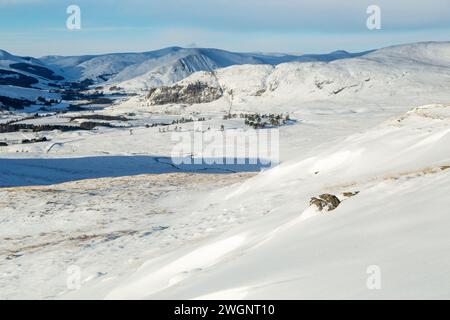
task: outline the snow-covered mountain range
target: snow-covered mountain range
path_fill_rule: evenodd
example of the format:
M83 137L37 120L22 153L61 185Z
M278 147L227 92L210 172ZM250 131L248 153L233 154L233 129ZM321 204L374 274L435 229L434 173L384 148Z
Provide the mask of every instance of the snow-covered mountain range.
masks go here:
M16 96L21 94L25 97L39 95L46 96L46 92L62 82L90 80L97 85L103 85L108 88L119 87L129 92L137 92L164 85L170 85L181 80L198 71L210 71L220 68L242 64L269 64L273 65L293 61L330 61L358 56L366 53L353 54L341 51L320 55L303 55L299 56L280 54L237 53L214 49L206 49L171 47L159 50L141 53L124 53L81 56L47 56L39 59L28 57L15 56L5 51L0 51L0 86L10 86L11 96ZM39 89L43 92L32 90L14 90L14 87ZM8 96L6 90L0 88L1 95Z
M299 56L282 54L277 55L249 53L237 53L216 49L170 47L161 50L139 53L126 53L110 54L94 56L66 57L51 56L40 58L45 64L58 68L70 78L83 80L88 78L100 82L107 81L107 84L113 84L131 90L148 89L152 87L171 84L183 79L193 73L199 71L209 71L233 65L248 64L267 64L276 65L284 62L297 61L329 61L357 56L365 53L350 54L344 51L340 51L322 55L303 55Z
M329 54L305 55L272 54L254 53L238 53L215 49L171 47L159 50L140 53L122 53L81 56L46 56L39 59L35 58L15 56L5 51L0 51L0 66L4 69L9 69L12 63L22 63L37 66L55 71L69 80L76 81L91 79L98 83L108 81L112 83L120 83L138 78L147 82L147 86L152 86L176 82L197 71L207 71L239 64L269 64L273 65L293 61L330 61L358 56L366 53L358 53L354 54L343 51L337 51ZM63 80L59 77L43 73L39 75L50 80Z
M179 82L173 87L163 87L152 91L149 97L150 104L164 104L164 99L171 103L176 95L179 104L193 98L184 93L189 86L198 85L202 88L194 93L199 96L198 101L210 102L220 98L231 101L234 106L260 104L261 100L274 100L295 103L322 100L341 100L350 99L370 102L375 95L378 101L402 96L406 99L420 100L421 92L428 93L433 92L436 99L448 96L447 92L450 87L450 42L442 43L432 42L397 46L381 49L355 58L323 62L292 62L275 65L248 65L232 66L211 72L202 72L196 73ZM209 93L219 88L223 94L212 99Z
M151 89L170 86L176 83L181 87L200 82L210 87L220 88L227 99L234 99L233 103L247 102L249 97L275 95L304 100L326 99L330 98L361 97L374 94L388 96L397 94L397 88L401 87L414 88L418 87L440 91L448 86L449 76L442 73L443 68L449 68L449 43L442 42L438 43L432 42L392 47L354 54L343 51L337 51L329 54L301 55L247 53L237 53L216 49L188 48L173 47L142 53L125 53L71 57L57 56L47 56L39 59L15 56L4 51L0 51L0 95L15 98L49 97L49 93L63 83L91 80L94 85L107 92L118 90L129 93L147 94ZM405 96L412 92L402 92ZM433 82L439 78L439 83Z

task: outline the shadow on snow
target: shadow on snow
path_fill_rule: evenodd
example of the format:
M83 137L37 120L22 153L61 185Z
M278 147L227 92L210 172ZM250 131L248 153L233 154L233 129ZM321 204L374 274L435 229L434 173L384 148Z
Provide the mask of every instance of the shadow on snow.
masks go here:
M0 187L10 187L27 186L48 185L80 180L111 177L119 177L146 174L185 173L226 174L242 172L257 172L269 167L270 164L266 165L258 161L246 159L234 159L234 164L225 164L225 159L208 159L204 160L184 158L187 162L179 165L181 159L173 159L169 157L145 156L97 156L93 157L69 158L42 158L0 159Z

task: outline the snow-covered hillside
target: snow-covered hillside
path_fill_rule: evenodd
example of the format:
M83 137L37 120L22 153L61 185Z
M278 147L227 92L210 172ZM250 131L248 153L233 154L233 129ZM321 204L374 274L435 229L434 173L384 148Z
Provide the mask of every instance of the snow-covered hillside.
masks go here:
M53 70L37 59L29 57L21 57L13 55L0 49L0 110L3 106L8 107L21 108L31 106L40 97L46 99L59 99L61 95L51 93L50 90L55 84L64 80L64 77L58 74Z
M213 49L169 47L161 50L139 53L124 53L83 56L47 56L39 59L28 57L21 57L15 56L5 51L0 51L0 87L4 87L1 103L7 108L25 107L33 104L33 100L18 100L12 97L20 93L26 93L27 90L16 90L17 87L38 89L42 92L32 91L25 96L34 96L49 99L48 92L54 89L65 87L71 82L76 83L84 82L85 85L95 84L97 88L101 84L104 93L118 92L129 94L141 93L153 88L175 83L198 71L212 71L218 68L244 64L266 64L275 65L290 61L331 61L339 59L345 59L366 54L366 52L354 54L342 51L319 55L305 55L297 56L284 54L236 53L217 49ZM11 91L11 95L6 94L7 90ZM33 112L38 108L30 108Z
M36 87L44 87L50 83L64 80L64 77L57 73L48 66L39 60L31 57L21 57L13 55L0 49L0 85L8 85L26 87L33 85ZM18 81L13 83L13 79L21 80L19 79L23 78L22 82ZM8 78L11 83L8 83ZM10 71L10 74L6 73Z
M276 65L284 62L295 61L329 61L348 58L365 54L361 53L354 54L343 51L320 55L302 55L298 56L282 54L273 55L269 54L245 53L237 53L216 49L171 47L159 50L141 53L123 53L93 56L69 57L50 56L41 58L42 62L57 68L70 77L83 80L87 78L102 82L106 80L109 87L114 86L120 87L132 92L144 90L153 87L172 84L198 71L209 71L233 65L248 64L267 64Z
M210 204L207 215L216 216L225 211L228 217L265 211L267 216L241 226L221 236L183 247L148 261L132 275L119 281L117 285L111 285L111 280L80 292L79 296L97 294L112 299L122 298L257 299L283 298L287 299L316 298L449 298L448 288L450 259L445 253L449 251L448 230L450 219L448 213L450 185L450 106L432 105L414 109L403 116L394 118L366 132L353 135L333 147L325 146L315 156L293 160L229 190L223 201L213 195L204 200ZM309 205L309 199L323 193L333 193L343 201L335 211L321 212ZM369 290L367 284L369 266L377 266L381 271L381 290Z
M445 102L449 96L450 80L450 43L434 43L430 42L399 46L381 49L356 58L324 62L314 62L306 63L295 62L280 64L275 66L267 65L255 65L233 66L212 72L204 72L196 73L178 83L177 86L185 87L191 84L202 83L214 88L220 88L224 94L223 98L237 108L246 108L250 105L258 105L265 101L276 101L283 104L317 101L359 101L367 103L386 101L401 97L410 103L427 103L431 94L436 102ZM164 87L154 93L153 98L157 98L160 93L164 94Z

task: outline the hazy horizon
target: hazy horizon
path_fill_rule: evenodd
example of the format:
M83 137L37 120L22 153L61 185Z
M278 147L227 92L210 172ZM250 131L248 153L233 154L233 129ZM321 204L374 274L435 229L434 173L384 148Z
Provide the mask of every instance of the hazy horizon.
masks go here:
M99 55L127 54L139 53L152 52L171 48L194 49L203 49L220 50L230 52L246 54L285 55L301 56L302 55L312 55L329 54L340 51L345 51L349 53L360 53L369 52L377 50L384 48L395 46L399 46L417 43L438 42L450 42L450 40L444 40L440 41L423 41L413 42L399 43L386 46L370 48L370 49L358 51L353 51L340 48L335 49L330 51L318 52L286 52L276 51L278 52L270 51L238 51L228 50L223 48L213 47L193 47L174 45L170 46L139 51L116 51L80 54L46 54L37 56L33 55L19 54L13 51L7 50L1 47L0 49L9 53L16 56L37 58L37 59L50 56L60 56L64 57L75 56L86 56L90 55L94 56Z

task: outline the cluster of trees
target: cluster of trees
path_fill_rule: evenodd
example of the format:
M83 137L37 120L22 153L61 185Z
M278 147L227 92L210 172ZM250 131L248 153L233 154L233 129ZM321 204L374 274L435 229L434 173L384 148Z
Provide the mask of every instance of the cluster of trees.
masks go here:
M29 139L24 139L18 142L20 144L30 144L35 143L51 141L48 138L44 137L35 137L37 138ZM0 141L0 147L4 147L9 145L8 144L6 141ZM18 143L14 143L12 144L16 144Z
M45 137L37 137L39 138L29 139L24 139L21 141L23 145L24 144L31 144L33 143L46 142L50 140Z
M109 123L101 122L88 122L90 121L81 123L79 126L55 125L46 124L44 125L39 125L18 123L6 124L0 124L0 133L7 133L23 131L30 132L37 132L58 130L63 132L81 130L91 130L97 127L115 127Z
M92 114L88 115L79 115L72 117L70 117L70 121L78 120L82 119L87 120L96 120L115 121L128 121L128 119L126 117L122 116L115 116L96 114Z
M52 99L48 100L43 97L42 98L41 96L37 98L37 102L43 105L48 106L53 106L51 105L59 103L61 102L55 99Z
M198 122L202 122L206 121L206 119L205 117L201 117L197 119L195 119L191 118L193 117L187 118L182 117L182 118L175 120L172 121L172 125L176 124L180 124L193 122L198 121Z
M198 121L203 122L207 120L205 117L202 117L195 119L191 117L190 118L186 118L182 117L182 118L175 120L174 120L170 123L158 123L148 124L144 127L148 128L159 127L163 127L159 129L159 132L166 132L170 131L170 128L164 128L164 127L168 127L171 125L176 125L186 123L190 123ZM174 130L172 131L180 131L182 130L181 126L175 126Z
M182 128L177 126L176 126L171 130L170 126L164 126L161 128L159 128L159 132L161 133L170 132L178 132L180 131L181 133Z
M94 81L93 80L88 78L89 79L84 79L83 81L77 82L73 82L67 83L68 86L75 90L83 91L84 90L88 90L90 86L94 85Z
M63 100L68 100L95 99L103 97L103 93L96 91L94 94L88 95L83 94L82 91L88 90L95 82L91 79L86 79L80 82L65 82L63 85L63 90L55 90L55 92L61 92Z
M182 117L182 118L175 120L172 121L172 125L177 124L188 123L196 121L192 118L193 117L187 118Z
M261 114L257 113L251 114L247 114L243 113L239 114L233 114L229 113L222 118L225 120L234 119L238 118L245 119L245 125L246 125L255 129L258 129L270 127L277 127L289 123L290 119L289 115L277 114Z
M22 131L33 132L51 131L55 130L66 131L71 131L80 130L80 128L75 126L53 125L38 125L18 123L13 123L15 124L0 124L0 133L6 133Z
M187 123L189 123L197 121L206 121L206 118L201 118L195 119L191 118L193 117L187 118L182 117L182 118L175 120L174 120L170 123L164 123L166 122L161 123L157 123L147 124L145 126L146 128L161 127L166 127L172 125Z
M0 109L6 109L10 108L15 109L24 109L24 108L32 105L33 103L32 101L24 99L17 99L4 96L0 96Z

